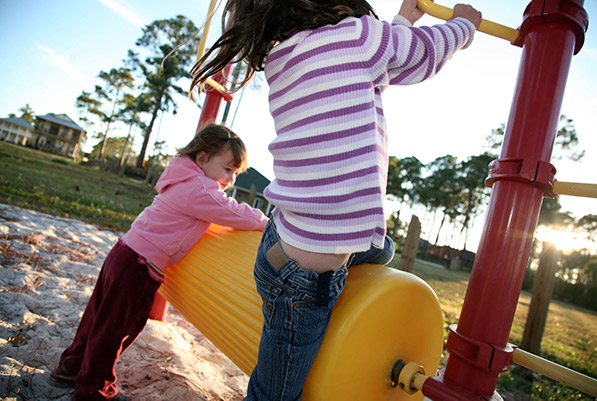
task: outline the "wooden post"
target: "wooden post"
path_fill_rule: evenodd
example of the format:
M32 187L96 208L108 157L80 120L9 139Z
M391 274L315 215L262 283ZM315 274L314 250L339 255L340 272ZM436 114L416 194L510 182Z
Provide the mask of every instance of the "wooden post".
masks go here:
M257 190L255 185L253 184L251 184L250 188L248 204L251 206L253 206L257 195Z
M456 253L454 253L454 257L450 260L449 269L452 270L456 270L456 271L460 270L461 266L462 266L462 262L459 255Z
M555 283L555 274L559 259L559 253L553 244L549 243L543 243L543 247L533 289L531 301L521 344L521 348L535 354L540 354L541 344L549 306Z
M417 216L413 214L409 225L406 238L404 244L400 262L398 268L403 271L412 272L414 267L414 263L417 255L420 241L421 225Z

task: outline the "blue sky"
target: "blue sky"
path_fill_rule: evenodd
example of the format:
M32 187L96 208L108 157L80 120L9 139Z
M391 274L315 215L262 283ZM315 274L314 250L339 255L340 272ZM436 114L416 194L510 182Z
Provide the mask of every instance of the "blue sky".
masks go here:
M65 113L75 120L79 118L73 103L82 90L91 91L98 81L96 77L100 71L119 67L141 32L141 27L154 20L174 17L179 14L189 17L199 26L206 17L208 0L0 0L0 117L4 117L28 103L36 114ZM390 154L398 157L415 156L425 163L445 154L452 154L462 159L482 152L486 137L492 129L507 121L522 50L504 41L478 32L470 48L455 55L440 73L430 81L410 87L392 87L383 95L390 138ZM589 14L590 25L583 48L573 59L561 112L574 120L582 148L586 149L585 161L581 163L554 161L558 171L556 178L562 181L597 182L597 50L597 31L591 26L597 19L597 0L585 0L585 8ZM243 137L249 150L249 163L269 178L273 177L267 145L274 137L273 125L268 113L265 83L259 89L252 87L236 95L232 105L232 113L235 117L232 128ZM166 140L171 153L177 147L185 145L192 137L200 112L195 105L183 97L179 97L179 114L162 116L154 128L153 139ZM520 25L526 1L506 0L502 1L472 0L471 4L483 12L484 18L515 28ZM565 197L560 202L578 217L596 211L596 200ZM390 20L399 8L400 1L370 1L382 20ZM219 20L215 20L209 37L212 42L218 31ZM417 25L442 22L426 15ZM125 127L112 131L113 135L126 136ZM456 1L436 1L451 8ZM136 138L137 145L141 142L140 134Z

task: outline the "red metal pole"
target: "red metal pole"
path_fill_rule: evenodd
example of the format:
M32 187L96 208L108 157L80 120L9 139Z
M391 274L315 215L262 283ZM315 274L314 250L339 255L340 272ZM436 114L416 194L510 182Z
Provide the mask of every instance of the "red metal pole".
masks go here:
M196 132L200 130L205 125L216 121L222 99L226 99L227 101L231 101L232 97L230 94L222 94L211 86L206 94ZM156 293L155 299L149 317L154 320L164 321L169 304L166 299L162 297L160 293ZM224 84L230 72L230 66L228 66L222 71L214 75L213 79L220 84Z
M216 121L221 104L222 99L231 100L231 96L229 94L225 95L213 88L209 87L204 101L196 132L205 125ZM225 83L232 67L229 64L224 70L217 73L212 77L217 83L221 84Z
M436 400L447 399L456 392L466 399L489 399L493 396L499 373L505 372L510 364L512 349L507 343L528 259L543 196L551 190L555 170L549 162L557 128L563 95L572 56L582 45L588 22L582 0L533 0L526 9L519 39L523 47L520 67L509 119L499 160L492 163L488 180L493 186L485 224L457 328L452 326L445 346L451 351L444 375L426 381L422 393Z

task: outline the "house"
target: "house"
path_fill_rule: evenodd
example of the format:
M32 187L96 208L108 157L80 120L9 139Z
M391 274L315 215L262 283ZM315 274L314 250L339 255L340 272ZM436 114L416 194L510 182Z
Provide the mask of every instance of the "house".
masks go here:
M16 117L0 118L0 140L23 146L31 145L34 137L34 127L27 121L21 118Z
M32 147L48 152L63 155L69 157L74 158L80 154L81 142L85 134L84 129L78 125L69 117L65 114L60 114L49 113L49 114L36 116L34 137Z
M240 203L246 203L263 211L268 216L273 206L266 200L263 193L265 188L269 185L270 181L255 169L251 167L237 177L234 187L228 190L228 195L236 199Z
M428 256L439 261L443 261L450 268L457 270L462 266L472 268L476 254L473 252L466 250L458 250L448 246L431 246L428 250ZM452 263L456 261L458 263Z

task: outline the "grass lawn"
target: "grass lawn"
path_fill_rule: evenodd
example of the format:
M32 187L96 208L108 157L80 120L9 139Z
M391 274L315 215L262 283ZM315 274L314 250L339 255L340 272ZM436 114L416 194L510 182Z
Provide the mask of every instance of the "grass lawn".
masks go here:
M75 218L117 231L126 231L137 215L150 204L155 194L153 187L147 184L102 171L96 168L82 166L67 158L5 143L0 140L0 202L40 211L59 216Z
M150 185L92 168L79 165L67 158L0 142L0 202L40 211L59 216L75 218L120 232L126 231L133 220L152 201L155 191ZM541 356L592 377L597 377L597 313L552 300L550 307L543 339ZM516 367L501 375L498 384L499 393L511 395L507 399L534 400L593 400L593 398L546 378L530 373L525 368ZM469 278L468 273L442 269L417 262L413 272L430 284L438 296L444 315L446 336L448 325L458 321ZM530 302L530 294L523 292L520 296L509 340L513 344L520 344ZM398 255L393 262L396 266L399 260Z
M557 301L551 301L542 342L541 357L545 358L597 379L597 313ZM510 371L499 376L498 387L499 392L521 400L594 400L594 398L513 364ZM434 290L438 296L444 316L445 333L447 337L447 327L451 324L457 323L469 280L469 273L447 270L416 262L413 273L426 281ZM523 291L520 295L510 335L509 342L517 346L521 342L532 294ZM392 263L397 265L399 254Z

